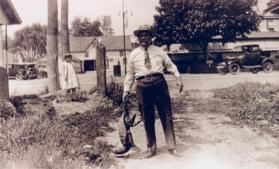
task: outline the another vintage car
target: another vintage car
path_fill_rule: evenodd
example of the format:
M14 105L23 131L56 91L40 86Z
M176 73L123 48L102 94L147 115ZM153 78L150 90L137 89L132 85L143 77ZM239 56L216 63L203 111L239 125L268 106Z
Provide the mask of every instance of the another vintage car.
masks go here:
M237 47L243 52L239 54L241 55L235 56L227 56L224 60L224 61L218 64L217 67L217 71L221 74L225 74L229 72L234 75L238 74L239 73L241 69L248 69L253 73L258 73L261 69L265 72L271 72L273 69L274 62L273 61L270 57L270 53L266 52L263 52L259 46L259 45L254 44L256 45L245 45Z
M38 65L35 63L14 63L12 64L8 64L8 72L9 78L14 78L18 80L24 80L40 78L46 78L47 76L47 74L45 70L38 69Z

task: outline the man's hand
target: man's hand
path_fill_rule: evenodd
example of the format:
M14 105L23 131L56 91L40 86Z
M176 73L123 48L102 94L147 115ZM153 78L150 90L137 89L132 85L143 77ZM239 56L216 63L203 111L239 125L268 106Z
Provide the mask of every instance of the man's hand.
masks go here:
M183 84L181 76L179 76L177 83L177 85L180 93L181 92L183 91L184 84Z
M128 91L124 91L122 97L122 99L124 102L127 97L128 97L129 93Z

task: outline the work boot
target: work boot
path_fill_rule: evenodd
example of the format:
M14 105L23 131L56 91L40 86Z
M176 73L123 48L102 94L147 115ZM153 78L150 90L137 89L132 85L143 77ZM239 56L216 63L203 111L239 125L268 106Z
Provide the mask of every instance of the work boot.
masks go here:
M129 151L131 147L129 146L124 146L116 148L113 152L115 154L123 154Z
M144 158L150 158L156 155L157 153L157 151L155 150L148 149L146 153L144 154Z
M180 157L182 156L178 153L176 149L169 149L169 153L174 156L179 157Z

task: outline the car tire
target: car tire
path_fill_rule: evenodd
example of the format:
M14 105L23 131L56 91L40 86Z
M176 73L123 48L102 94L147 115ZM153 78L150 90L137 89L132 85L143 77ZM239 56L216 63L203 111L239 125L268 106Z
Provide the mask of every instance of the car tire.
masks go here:
M259 68L251 68L250 70L253 74L257 74L260 70Z
M240 65L236 63L233 63L229 65L229 72L234 75L237 75L240 71Z
M273 72L273 63L269 62L264 62L263 65L263 71L267 73L271 72L272 70Z
M17 73L15 77L16 80L23 80L23 78L21 74Z

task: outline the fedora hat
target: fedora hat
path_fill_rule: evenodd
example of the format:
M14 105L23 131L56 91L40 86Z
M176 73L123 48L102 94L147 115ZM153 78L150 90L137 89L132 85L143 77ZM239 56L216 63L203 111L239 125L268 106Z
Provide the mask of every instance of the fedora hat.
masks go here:
M140 25L138 29L134 31L134 35L137 36L139 36L140 33L144 32L148 33L152 36L154 36L154 33L152 27L148 25L141 25L141 27Z

